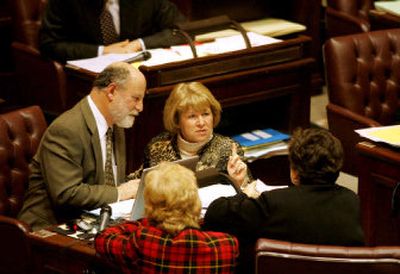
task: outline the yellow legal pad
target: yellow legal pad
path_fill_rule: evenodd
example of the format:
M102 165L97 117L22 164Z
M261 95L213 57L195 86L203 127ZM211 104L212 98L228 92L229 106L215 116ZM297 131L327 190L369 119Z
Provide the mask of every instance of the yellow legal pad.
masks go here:
M379 128L374 131L370 131L368 134L372 137L379 139L384 142L395 145L400 145L400 124L399 126L395 126L383 127Z

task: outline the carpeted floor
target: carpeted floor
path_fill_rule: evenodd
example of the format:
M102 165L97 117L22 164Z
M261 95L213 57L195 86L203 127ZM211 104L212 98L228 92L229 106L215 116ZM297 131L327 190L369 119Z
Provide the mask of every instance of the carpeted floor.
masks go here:
M310 117L312 125L324 128L328 128L328 126L325 107L326 107L328 101L326 89L324 88L322 94L312 96L311 101L311 106ZM348 174L342 172L339 177L338 184L342 185L352 190L357 193L358 189L358 178Z

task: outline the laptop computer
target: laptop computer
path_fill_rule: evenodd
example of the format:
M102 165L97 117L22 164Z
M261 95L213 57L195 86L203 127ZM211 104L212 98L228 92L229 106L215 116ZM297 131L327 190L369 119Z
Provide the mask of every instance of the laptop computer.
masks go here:
M141 178L136 196L132 209L131 214L131 220L138 220L144 217L144 186L145 184L144 179L147 173L156 168L157 167L152 167L143 170ZM186 167L193 171L197 170L196 169L197 162L199 161L199 157L197 156L193 156L195 157L192 157L175 161L174 162Z

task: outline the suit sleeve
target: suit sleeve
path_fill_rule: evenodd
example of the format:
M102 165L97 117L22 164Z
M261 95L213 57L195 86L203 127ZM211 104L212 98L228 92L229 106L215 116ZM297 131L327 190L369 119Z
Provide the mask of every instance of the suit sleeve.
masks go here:
M185 17L178 9L175 4L168 1L162 0L159 1L157 10L154 17L153 26L153 30L152 34L141 38L142 38L146 48L150 48L169 47L169 46L184 43L187 41L180 35L173 32L172 27L177 23L186 21Z
M72 34L71 29L72 24L70 20L86 21L84 18L73 18L74 16L69 12L72 9L78 8L68 3L71 1L59 0L49 0L46 6L39 35L39 48L43 56L64 63L69 60L94 57L97 56L98 47L99 45L92 43L83 43L84 39L77 39L73 36L81 33L74 28L74 34ZM88 28L87 23L82 22L82 28Z
M206 212L204 219L204 229L208 230L221 231L236 235L237 236L242 239L250 238L251 239L260 233L260 229L267 218L267 212L258 199L249 198L246 194L242 193L232 197L222 197L212 202Z
M40 155L42 164L41 168L52 201L56 206L61 208L65 207L69 208L90 209L96 208L106 204L116 202L118 195L116 187L105 185L101 182L95 181L101 179L95 174L98 168L90 142L84 140L72 129L65 127L59 128L51 127L42 142L41 154Z

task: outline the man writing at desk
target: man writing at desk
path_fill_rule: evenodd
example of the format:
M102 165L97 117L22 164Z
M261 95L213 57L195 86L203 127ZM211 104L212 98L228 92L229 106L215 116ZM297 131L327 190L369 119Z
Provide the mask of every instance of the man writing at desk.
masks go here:
M175 24L186 20L174 4L166 0L48 0L42 23L39 41L41 53L47 57L63 62L74 59L88 58L109 53L130 53L152 48L165 47L184 42L181 36L173 34L171 27Z
M62 222L66 220L78 218L84 209L92 209L121 200L133 198L137 191L138 180L132 180L124 184L126 163L124 128L132 127L135 119L143 109L143 100L146 84L143 74L128 64L119 62L112 64L100 73L94 82L93 87L89 95L81 100L75 107L61 115L50 125L43 137L37 152L31 163L31 174L28 188L23 207L18 218L28 224L35 230Z

